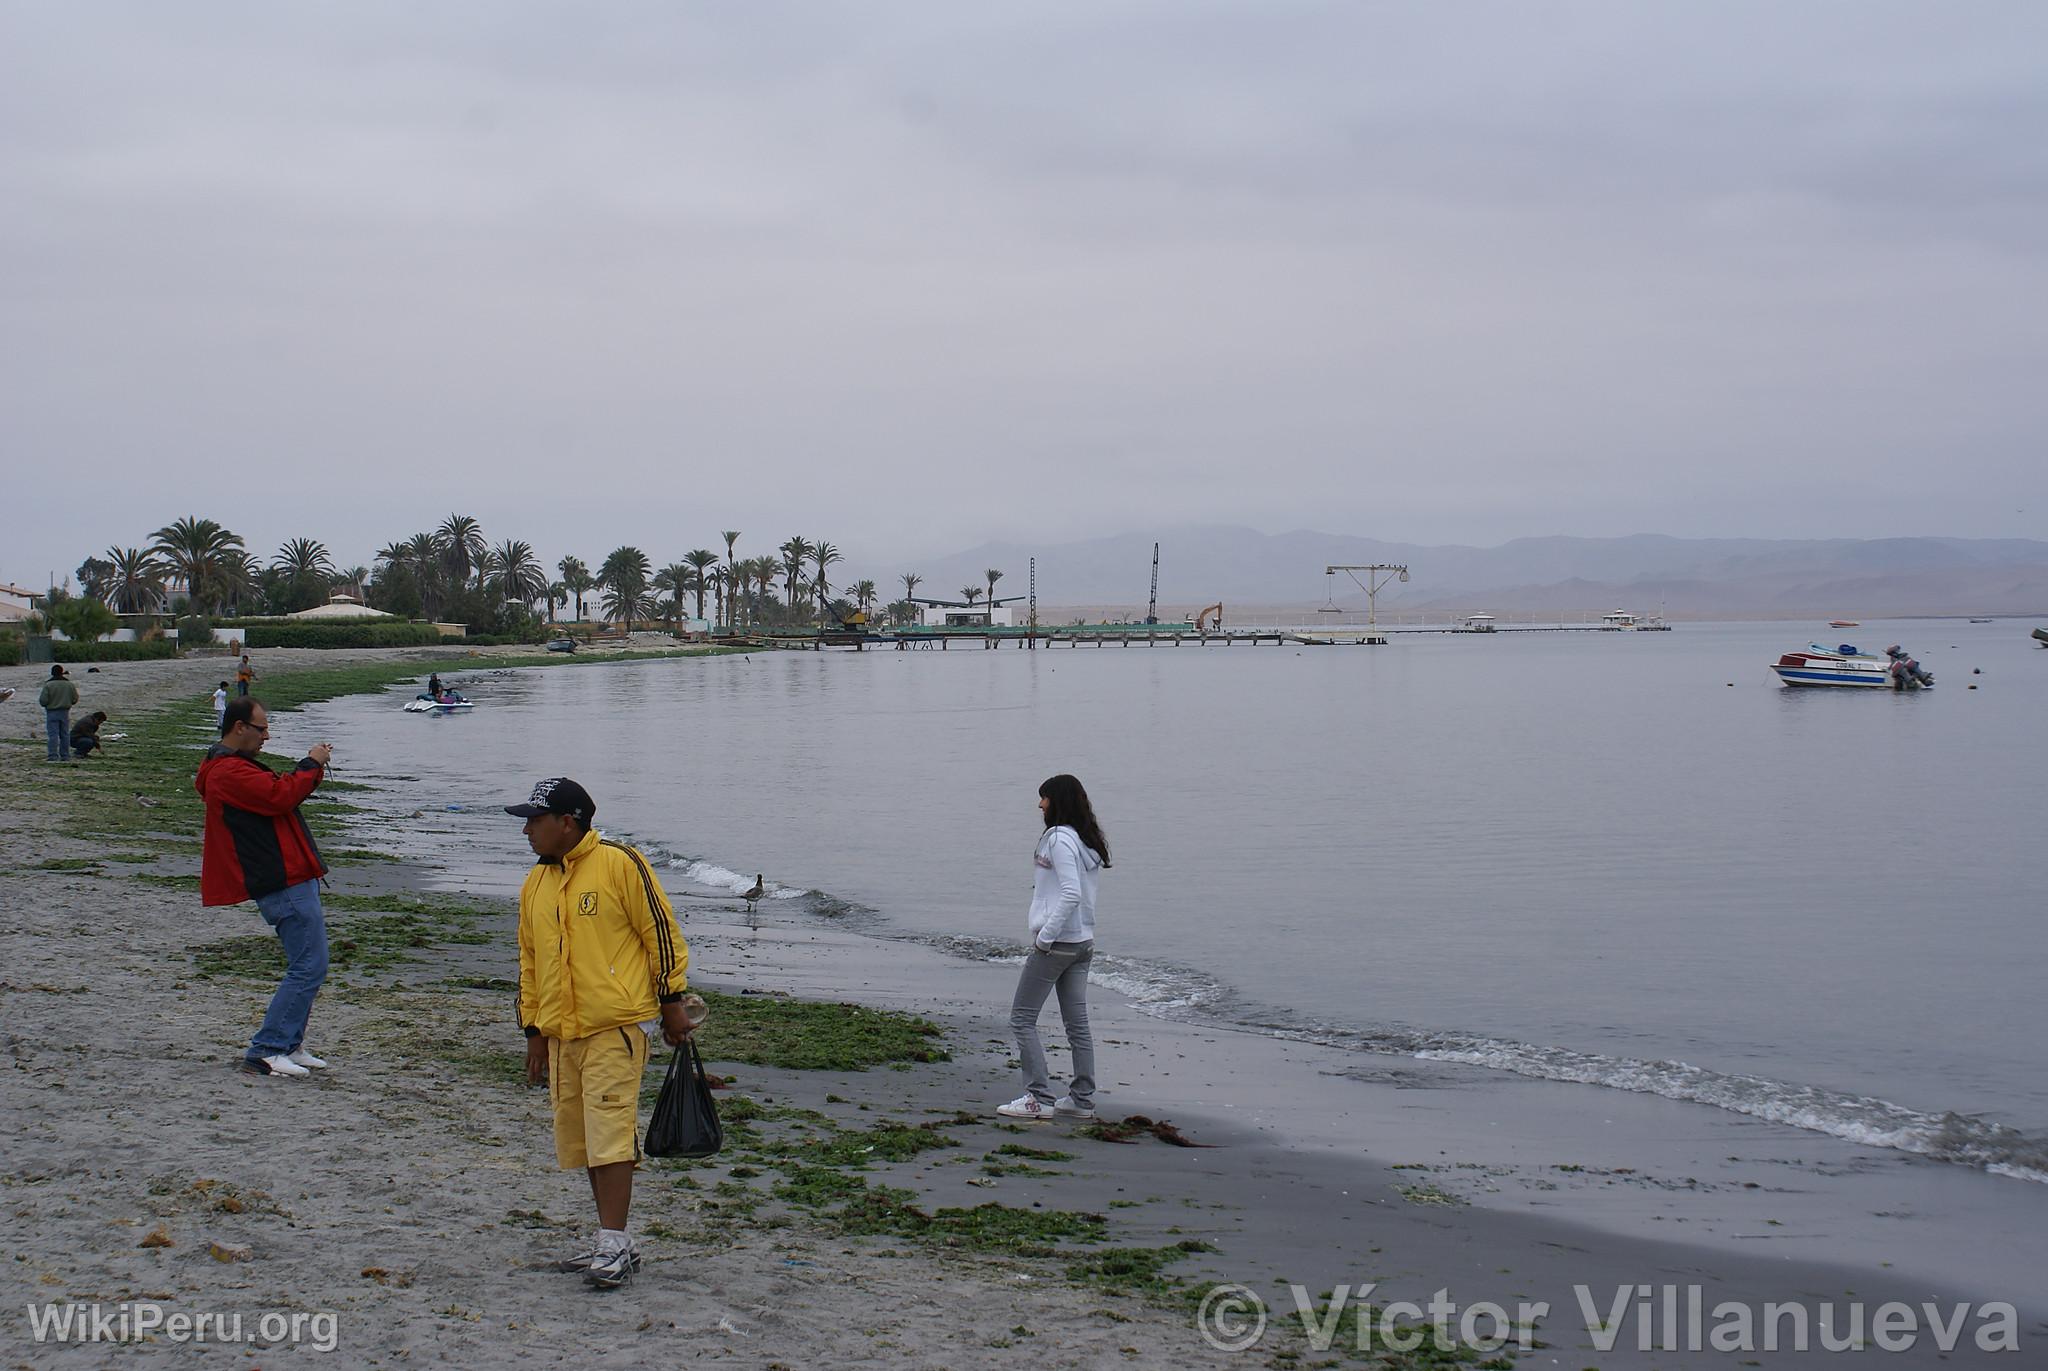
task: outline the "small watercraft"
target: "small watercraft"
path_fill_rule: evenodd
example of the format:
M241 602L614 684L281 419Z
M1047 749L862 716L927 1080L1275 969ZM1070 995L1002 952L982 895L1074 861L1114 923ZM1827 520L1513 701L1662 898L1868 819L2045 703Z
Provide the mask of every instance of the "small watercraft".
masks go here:
M407 702L403 707L404 712L443 715L468 712L474 708L474 702L459 696L439 700L423 695Z
M1830 620L1829 627L1837 629L1841 629L1860 626L1859 621L1837 620Z
M1889 663L1873 655L1857 653L1851 645L1844 644L1837 651L1812 643L1807 650L1784 653L1772 668L1784 684L1791 686L1812 686L1886 688L1891 684Z
M2036 627L2031 632L2031 637L2043 647L2048 649L2048 629Z

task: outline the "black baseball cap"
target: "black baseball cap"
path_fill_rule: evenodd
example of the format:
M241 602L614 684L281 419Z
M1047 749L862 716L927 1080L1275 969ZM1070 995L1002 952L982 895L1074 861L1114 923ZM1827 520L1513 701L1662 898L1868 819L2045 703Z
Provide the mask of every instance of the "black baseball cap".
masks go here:
M508 814L523 818L530 818L546 814L573 815L587 826L594 816L595 805L588 792L578 783L566 777L544 779L535 786L527 802L503 807Z

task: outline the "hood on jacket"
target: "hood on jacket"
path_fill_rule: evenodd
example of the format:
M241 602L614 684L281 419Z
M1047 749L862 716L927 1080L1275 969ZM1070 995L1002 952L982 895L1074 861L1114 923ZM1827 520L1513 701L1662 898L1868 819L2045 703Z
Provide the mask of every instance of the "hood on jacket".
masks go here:
M1048 844L1058 836L1063 835L1071 840L1084 870L1099 870L1103 864L1100 855L1081 838L1077 831L1070 826L1062 824L1047 827L1038 846L1039 853L1043 854L1047 849Z

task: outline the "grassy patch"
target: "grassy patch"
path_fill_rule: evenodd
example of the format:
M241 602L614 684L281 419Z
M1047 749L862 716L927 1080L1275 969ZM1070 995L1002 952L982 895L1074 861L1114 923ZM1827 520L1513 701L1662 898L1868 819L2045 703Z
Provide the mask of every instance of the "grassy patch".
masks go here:
M1191 1254L1216 1250L1212 1244L1192 1239L1162 1247L1118 1247L1091 1253L1066 1265L1066 1278L1078 1284L1102 1287L1125 1293L1136 1293L1157 1299L1183 1299L1191 1287L1179 1278L1167 1275L1165 1268Z
M944 1032L939 1026L916 1016L846 1003L837 1004L766 996L730 995L703 991L712 1014L698 1036L700 1052L708 1059L800 1070L854 1071L893 1062L933 1062L951 1059L939 1041Z
M407 913L328 920L330 974L342 975L383 970L414 959L419 950L447 943L472 943L488 941L490 936L459 925L431 922L418 915ZM282 974L285 964L280 942L271 934L251 934L224 939L192 949L195 968L201 975L273 979Z

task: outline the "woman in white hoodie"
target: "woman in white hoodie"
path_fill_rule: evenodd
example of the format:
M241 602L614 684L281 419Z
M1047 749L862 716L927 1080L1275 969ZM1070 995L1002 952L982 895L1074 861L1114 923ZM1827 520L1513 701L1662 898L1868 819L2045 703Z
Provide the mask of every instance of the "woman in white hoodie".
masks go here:
M1053 775L1038 788L1038 803L1045 827L1034 854L1034 884L1029 916L1031 944L1013 1001L1011 1025L1018 1044L1026 1094L996 1109L1001 1116L1023 1119L1094 1119L1094 1045L1086 1008L1086 986L1093 953L1095 905L1099 870L1110 865L1108 848L1081 783L1070 774ZM1049 1083L1049 1069L1036 1024L1048 995L1056 991L1074 1065L1068 1094L1056 1099Z

